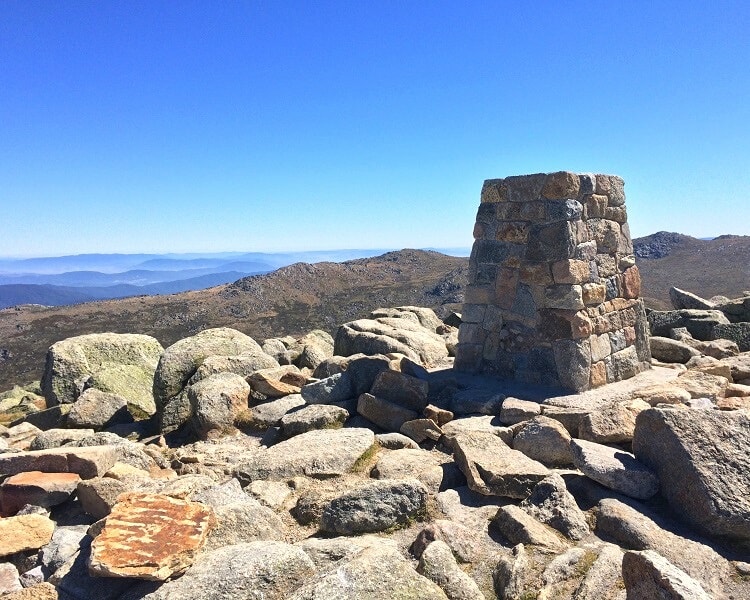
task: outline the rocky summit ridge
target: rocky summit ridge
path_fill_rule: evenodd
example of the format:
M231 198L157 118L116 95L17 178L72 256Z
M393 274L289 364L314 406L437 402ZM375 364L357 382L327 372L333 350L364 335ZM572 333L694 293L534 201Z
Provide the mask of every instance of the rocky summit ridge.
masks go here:
M278 599L553 599L749 598L750 589L750 297L705 299L675 288L672 292L673 310L648 312L653 367L632 378L578 394L452 370L461 315L415 306L381 308L337 326L335 336L316 328L303 335L255 339L231 327L207 328L164 347L150 335L106 332L71 337L50 345L40 385L14 388L0 395L0 598L81 600ZM261 295L257 280L251 278L234 286ZM310 266L289 266L289 282Z

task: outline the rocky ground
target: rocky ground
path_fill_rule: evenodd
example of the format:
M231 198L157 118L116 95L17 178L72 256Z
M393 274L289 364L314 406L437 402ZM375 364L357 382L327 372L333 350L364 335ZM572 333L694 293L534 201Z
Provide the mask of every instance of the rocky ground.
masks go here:
M270 338L260 343L231 328L208 329L164 348L150 336L106 333L69 338L50 347L41 383L0 394L0 597L119 600L154 599L553 599L750 598L750 352L745 343L745 299L708 301L676 291L673 311L650 313L653 368L629 380L577 395L453 372L451 365L459 314L440 321L432 310L414 307L383 309L339 327L334 338L319 329L299 338Z

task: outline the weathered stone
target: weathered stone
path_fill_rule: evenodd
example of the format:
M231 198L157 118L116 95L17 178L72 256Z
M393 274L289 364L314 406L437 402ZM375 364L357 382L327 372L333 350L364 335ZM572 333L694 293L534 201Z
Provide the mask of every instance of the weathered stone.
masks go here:
M374 380L370 393L378 397L400 405L411 410L421 413L427 405L427 397L429 389L428 382L396 371L387 370L379 373Z
M560 384L565 388L575 391L586 390L590 384L591 358L590 344L588 340L559 340L553 343L554 358L558 373Z
M595 511L597 535L610 539L630 550L654 550L694 578L700 581L702 586L717 597L724 597L723 590L732 570L728 561L707 545L679 536L660 526L650 517L617 500L608 498L600 501ZM665 526L674 529L674 524L665 523Z
M75 490L81 478L77 473L44 473L37 471L18 473L6 479L0 487L0 507L3 516L13 515L26 504L45 507L51 507L65 502Z
M379 446L383 448L392 450L405 449L419 449L418 444L408 437L399 433L383 433L381 434L376 434L375 438Z
M314 576L315 570L314 564L301 548L278 541L257 541L227 546L199 555L192 566L182 577L169 582L142 600L236 600L240 598L256 598L266 600L286 600L292 597L293 592Z
M700 352L696 349L682 342L665 337L653 336L650 339L650 345L653 358L662 362L675 363L686 363L693 357L700 356Z
M435 364L447 357L449 353L441 336L417 323L413 323L405 319L386 318L364 319L350 322L339 327L335 340L334 352L338 355L347 356L361 352L365 354L387 354L396 352L427 365Z
M45 450L0 454L0 473L7 475L13 475L28 471L41 471L47 473L78 473L83 480L103 475L114 464L118 457L118 452L116 446L99 446L85 448L54 448Z
M0 547L0 558L20 552L39 549L51 540L55 525L53 521L44 515L36 514L27 514L4 518L0 518L0 540L4 540Z
M415 419L401 424L400 432L410 437L419 443L429 440L438 441L442 435L442 431L432 419Z
M315 382L309 383L302 388L300 393L307 404L330 404L344 401L352 397L354 392L352 378L348 371L343 372Z
M512 549L512 556L501 556L493 573L494 589L498 597L507 600L523 600L524 595L535 593L528 589L535 576L531 571L530 561L523 544L519 544Z
M191 405L192 419L192 425L198 435L204 437L213 429L224 431L232 427L238 415L248 407L248 399L250 392L250 387L242 376L229 372L224 372L209 376L187 387L187 395Z
M625 587L621 577L623 554L622 550L613 544L604 544L593 563L586 573L575 593L575 600L622 600L623 596L621 587Z
M641 499L647 499L653 496L659 490L659 481L654 473L631 454L608 446L582 440L572 439L571 444L574 465L588 477L608 488L634 498Z
M405 480L378 480L347 492L331 501L322 512L321 529L326 532L347 535L378 532L404 525L424 512L427 499L427 489L417 479Z
M210 532L206 544L206 550L210 550L240 543L264 540L276 540L283 541L286 535L285 528L281 519L272 509L262 505L254 497L246 496L240 500L226 503L218 506L214 505L214 510L216 525Z
M689 370L679 374L678 378L672 382L676 386L686 390L694 398L706 397L714 400L724 396L729 382L727 378L697 371Z
M363 393L369 392L378 374L390 368L390 359L383 355L377 355L369 356L362 354L355 354L344 359L344 365L352 380L353 396L357 397Z
M71 403L76 400L86 385L90 383L102 391L117 394L138 405L154 408L150 388L156 366L163 349L155 338L146 335L130 334L101 333L73 337L53 344L48 351L45 370L41 383L44 394L49 404Z
M359 397L357 405L357 412L370 421L387 431L399 432L404 423L418 418L418 413L393 402L365 393Z
M651 409L641 413L637 419L633 448L636 457L655 471L661 483L661 492L675 512L708 535L750 540L750 459L747 450L750 444L750 417L742 411L723 412L715 411L681 411L665 409Z
M23 589L19 577L19 573L15 566L10 563L0 563L0 596L5 597L13 592L17 592Z
M173 498L164 495L132 493L120 497L109 516L101 532L92 543L89 570L94 575L112 577L131 577L161 581L183 573L192 563L196 555L204 545L209 531L214 525L214 511L202 504Z
M641 552L631 551L625 553L622 566L622 572L628 598L642 600L659 599L680 600L709 600L713 597L707 593L698 582L657 553L650 550Z
M436 540L428 545L421 555L417 571L438 585L451 600L484 600L485 598L474 580L460 569L453 555L450 547L444 541Z
M84 391L73 404L67 416L67 423L69 427L91 428L95 430L99 430L114 424L132 422L133 418L129 412L127 399L121 396L101 391L95 388L91 388Z
M56 527L51 540L40 552L40 561L45 572L50 573L54 573L75 555L79 551L84 539L87 535L88 526L84 525L76 526L60 526Z
M52 585L44 581L21 590L13 591L3 596L3 600L58 600L59 597L56 588Z
M190 406L186 398L180 405L179 397L185 386L203 362L210 356L234 356L247 353L253 354L257 353L262 354L262 349L252 338L236 330L228 328L217 328L205 330L193 336L180 340L166 349L161 356L153 378L153 393L161 418L163 431L179 427L190 418L190 411L185 409L185 403ZM164 414L169 409L167 424Z
M33 444L35 439L42 433L41 429L30 423L25 422L9 427L2 437L6 442L9 448L22 451L29 450ZM4 471L0 470L0 473Z
M236 469L236 476L243 482L258 480L283 480L300 475L323 478L344 474L353 468L355 464L374 444L375 438L371 430L360 428L346 428L337 430L316 430L304 433L257 452L250 461L239 465Z
M254 406L249 412L250 425L256 429L265 430L271 427L279 426L286 415L295 410L306 406L304 399L300 394L292 394L281 398Z
M568 491L564 481L560 475L553 473L535 486L530 496L521 503L520 507L535 519L556 529L572 540L579 540L588 535L589 530L584 513L580 510L574 498Z
M579 428L579 435L581 439L602 444L630 442L632 439L637 415L642 411L651 407L647 402L637 399L616 402L606 406L592 411L582 418Z
M539 403L517 399L518 398L508 397L503 400L499 416L499 420L506 425L511 425L532 419L541 414L541 406Z
M284 600L321 600L327 598L342 600L390 600L394 598L429 600L446 600L447 596L437 585L416 572L409 562L405 559L394 545L382 540L339 562L336 569L323 572L318 578L312 578L296 591L288 596Z
M248 378L260 370L278 368L279 364L277 360L264 350L263 352L248 352L236 355L215 355L206 357L189 380L191 384L217 374L227 372L236 374Z
M286 439L303 433L317 429L335 429L341 427L345 421L349 418L349 413L346 409L330 405L309 405L286 413L280 420L281 434L282 438Z
M269 373L267 369L261 371L257 371L248 377L247 381L253 391L269 399L280 398L292 394L299 394L301 390L299 386L284 381L277 377L277 373ZM272 371L278 371L278 369L272 369Z
M688 402L691 398L690 393L686 390L669 383L657 384L638 389L633 392L633 396L646 402L651 406L655 406L659 404L680 404Z
M527 497L535 485L550 473L542 464L527 457L520 452L513 450L498 437L491 433L473 432L454 435L452 444L455 461L466 477L469 488L483 495L492 495L523 499Z
M566 548L566 544L549 528L539 522L520 508L511 504L499 508L492 523L511 544L531 544L546 552L558 553Z
M454 487L458 485L464 485L465 481L458 481L464 478L450 457L438 451L431 452L420 449L401 449L380 454L371 476L381 479L397 479L416 478L421 482L432 492L437 492L443 487Z
M450 411L430 404L424 409L423 414L426 418L433 420L439 427L454 419L454 413Z
M711 310L717 307L715 304L696 295L673 286L669 291L670 300L674 309L678 310L683 309L688 309Z
M513 439L513 448L521 452L527 456L547 466L564 466L572 464L572 457L570 449L571 436L562 424L558 421L545 416L536 416L518 430Z
M446 424L442 427L444 439L448 445L452 445L450 440L460 433L486 432L497 436L510 447L512 445L513 431L510 427L506 427L501 424L498 417L488 416L475 416L455 419Z

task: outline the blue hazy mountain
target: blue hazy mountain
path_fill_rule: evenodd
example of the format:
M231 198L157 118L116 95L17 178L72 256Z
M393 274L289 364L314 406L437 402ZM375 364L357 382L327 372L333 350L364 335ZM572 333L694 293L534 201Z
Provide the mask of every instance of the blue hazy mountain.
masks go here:
M139 295L168 294L200 289L233 282L246 276L266 273L294 263L342 262L347 260L377 256L392 249L346 249L342 250L290 252L278 253L244 252L173 254L90 254L19 259L0 258L0 309L21 304L38 304L56 306ZM443 249L444 253L459 256L468 256L468 248Z

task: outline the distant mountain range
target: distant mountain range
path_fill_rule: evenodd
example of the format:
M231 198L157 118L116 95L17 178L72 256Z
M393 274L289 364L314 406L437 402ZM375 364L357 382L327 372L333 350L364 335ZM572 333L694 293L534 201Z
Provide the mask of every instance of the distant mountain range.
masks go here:
M25 304L40 304L46 306L59 306L99 300L145 295L168 294L201 289L232 282L245 276L266 273L297 262L337 262L383 254L383 249L353 249L347 250L280 253L251 253L191 254L90 254L56 257L21 259L0 259L0 309ZM446 250L451 254L470 253L467 248Z
M432 307L442 315L451 310L461 310L469 259L420 250L402 250L381 255L342 262L295 263L269 273L238 278L232 283L219 285L195 291L107 300L75 304L72 297L58 299L71 305L58 307L18 306L0 311L0 391L16 383L26 383L40 377L47 348L56 341L80 334L97 332L142 333L153 335L165 346L205 328L223 326L236 328L260 340L274 336L303 333L319 327L334 334L338 324L364 316L377 307L411 304ZM675 285L708 298L718 294L737 297L750 287L750 236L723 236L708 241L668 232L660 232L634 241L634 248L643 282L642 293L648 307L664 309L669 307L669 288ZM155 270L166 271L164 259L151 257ZM192 285L188 280L174 281L171 285ZM136 288L143 294L146 287Z

